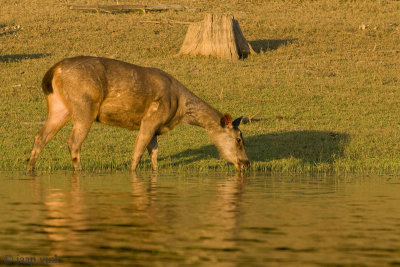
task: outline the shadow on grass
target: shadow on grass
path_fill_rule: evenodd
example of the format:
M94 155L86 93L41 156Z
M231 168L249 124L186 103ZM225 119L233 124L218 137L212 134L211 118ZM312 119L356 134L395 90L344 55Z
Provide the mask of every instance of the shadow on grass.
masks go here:
M262 39L264 40L259 40L249 41L253 49L256 53L265 52L269 50L276 50L281 46L287 45L292 43L297 42L298 39Z
M22 60L33 59L37 59L47 57L51 55L52 54L45 53L47 54L41 53L37 53L39 54L20 54L4 55L0 55L0 62L10 63L13 62L18 62Z
M296 158L310 164L323 163L332 163L337 158L343 157L343 152L349 138L349 134L325 131L293 131L291 132L283 132L244 137L246 147L246 151L250 161L260 161L265 162L288 158ZM182 164L186 164L212 157L213 158L219 158L217 148L213 145L209 145L196 149L188 149L173 155L171 159L175 160Z

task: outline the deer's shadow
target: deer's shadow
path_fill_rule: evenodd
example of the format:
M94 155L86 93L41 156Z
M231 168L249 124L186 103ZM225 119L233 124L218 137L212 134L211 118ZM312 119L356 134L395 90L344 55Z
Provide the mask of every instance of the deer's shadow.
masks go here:
M263 161L265 162L287 158L296 158L309 163L331 163L338 158L343 157L344 149L348 142L349 137L348 134L328 131L292 131L290 132L281 132L245 137L244 140L247 154L250 161ZM179 163L186 164L208 158L218 158L219 154L215 145L207 145L196 149L187 149L181 152L174 154L170 158L179 162Z

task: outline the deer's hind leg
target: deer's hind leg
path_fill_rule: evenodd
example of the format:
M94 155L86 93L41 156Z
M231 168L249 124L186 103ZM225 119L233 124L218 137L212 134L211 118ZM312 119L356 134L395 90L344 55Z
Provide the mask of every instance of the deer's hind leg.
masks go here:
M88 94L84 93L81 95L82 103L75 102L74 106L72 104L73 114L72 118L73 128L70 137L68 140L68 145L71 157L72 164L75 171L79 171L82 169L81 162L80 154L81 148L83 142L87 136L91 127L99 112L100 102L96 96L91 96Z
M30 156L27 169L29 171L33 171L37 160L39 155L44 147L71 118L69 111L59 96L55 94L49 94L46 98L48 105L48 113L47 118L42 128L37 132L32 150Z
M81 119L73 121L73 128L69 139L68 140L68 145L71 157L72 164L75 171L79 171L82 170L81 162L80 157L81 146L89 131L93 122L93 120L82 120Z

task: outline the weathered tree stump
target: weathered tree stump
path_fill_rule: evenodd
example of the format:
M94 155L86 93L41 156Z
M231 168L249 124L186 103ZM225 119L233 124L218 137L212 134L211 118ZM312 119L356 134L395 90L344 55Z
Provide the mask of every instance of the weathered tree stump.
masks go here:
M189 27L182 46L178 54L179 55L189 54L190 55L195 55L212 56L227 59L234 59L245 58L250 54L255 53L251 46L243 35L238 22L233 15L221 15L207 14L203 21L192 23Z

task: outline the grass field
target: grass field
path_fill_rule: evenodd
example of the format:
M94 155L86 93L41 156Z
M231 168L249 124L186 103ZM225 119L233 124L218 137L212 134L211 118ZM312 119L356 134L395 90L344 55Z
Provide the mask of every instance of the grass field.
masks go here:
M46 117L46 105L40 85L45 71L56 62L66 57L85 55L110 57L141 65L157 67L169 72L199 96L221 111L231 113L233 117L254 115L266 121L243 125L247 152L252 164L252 170L291 173L310 173L314 172L400 174L400 1L346 1L342 0L300 1L239 1L231 0L213 1L189 0L172 2L198 9L197 11L141 12L111 14L69 10L67 4L117 3L116 1L96 0L56 1L0 0L0 170L25 170L34 135ZM198 57L175 57L183 41L188 24L164 23L168 21L193 22L202 20L206 13L231 13L236 17L245 36L259 53L243 60L231 61ZM233 170L234 166L221 159L206 133L200 127L180 126L159 138L160 151L159 164L160 169L184 169L200 171L211 169ZM82 147L82 165L85 170L128 170L136 133L95 123ZM66 144L71 128L70 123L46 146L37 164L39 170L72 169ZM169 1L135 1L126 0L118 3L172 3ZM149 157L145 155L139 168L150 168Z

